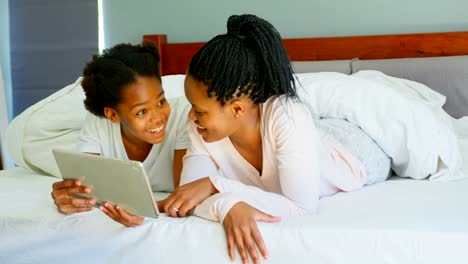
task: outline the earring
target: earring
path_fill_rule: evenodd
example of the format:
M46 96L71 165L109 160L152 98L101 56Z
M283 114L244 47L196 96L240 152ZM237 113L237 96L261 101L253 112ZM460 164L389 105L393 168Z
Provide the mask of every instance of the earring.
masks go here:
M238 117L241 115L237 114L234 116Z

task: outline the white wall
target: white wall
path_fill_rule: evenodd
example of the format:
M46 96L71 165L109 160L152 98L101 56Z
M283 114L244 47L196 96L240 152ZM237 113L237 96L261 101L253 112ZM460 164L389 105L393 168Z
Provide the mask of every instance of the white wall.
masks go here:
M12 109L11 106L11 82L10 51L10 47L9 24L9 13L8 0L0 0L0 62L2 69L2 75L4 79L5 90L6 90L7 107L9 114L9 118L11 118ZM5 106L0 106L0 112L4 107Z
M425 0L357 0L351 1L339 0L195 0L103 0L105 39L105 46L109 47L121 42L139 43L143 34L168 34L169 42L181 42L206 41L214 36L225 32L227 17L232 14L252 13L268 20L279 30L283 37L307 37L386 34L455 31L468 31L468 0L447 0L443 1Z
M13 162L7 154L6 150L5 137L4 139L5 132L8 122L12 115L11 92L10 47L9 24L9 8L7 0L1 0L0 3L0 63L1 67L0 78L0 82L3 78L3 87L0 86L0 96L0 153L2 156L3 168L6 169L14 166Z

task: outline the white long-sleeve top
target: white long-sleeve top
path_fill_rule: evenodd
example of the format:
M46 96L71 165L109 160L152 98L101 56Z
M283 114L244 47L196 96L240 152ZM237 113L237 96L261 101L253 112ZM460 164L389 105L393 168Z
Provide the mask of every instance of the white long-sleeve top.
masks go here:
M181 185L201 178L208 177L219 192L206 200L194 209L194 215L215 221L223 221L225 216L236 203L243 201L261 211L276 216L283 216L301 215L316 212L319 198L341 191L349 191L361 188L367 180L365 170L360 161L353 157L340 146L320 136L315 126L311 115L303 104L283 97L274 97L260 105L260 128L263 155L262 174L252 165L241 156L228 137L214 143L206 143L197 132L195 124L190 123L187 128L192 145L184 158L183 169L181 177Z

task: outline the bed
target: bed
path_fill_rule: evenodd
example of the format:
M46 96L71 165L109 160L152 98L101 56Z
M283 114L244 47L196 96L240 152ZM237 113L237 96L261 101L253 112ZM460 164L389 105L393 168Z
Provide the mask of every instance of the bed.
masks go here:
M90 212L66 216L59 214L50 196L51 184L58 180L58 171L51 160L50 147L65 147L76 138L80 123L80 116L76 110L84 111L78 81L28 109L11 124L7 133L7 146L18 167L0 171L0 263L128 263L230 263L223 229L221 224L195 217L175 219L163 215L157 219L146 219L144 224L136 228L126 228L114 222L97 209ZM320 200L319 215L287 218L276 224L258 223L270 253L267 263L468 263L468 180L465 175L459 179L450 181L424 180L396 177L379 184L368 186L358 191L337 194ZM468 110L468 32L350 37L293 39L285 39L285 45L296 70L300 72L314 72L327 71L353 74L361 70L378 70L387 74L423 83L448 97L444 109L457 121L467 121ZM203 43L168 43L165 35L148 35L143 38L154 41L161 50L163 83L169 96L177 96L181 91L170 90L166 87L181 86L183 75L191 57ZM65 121L67 126L40 127L41 119ZM468 145L462 145L464 162L468 160ZM54 113L58 111L70 113L65 116ZM165 193L155 193L155 197L164 197Z

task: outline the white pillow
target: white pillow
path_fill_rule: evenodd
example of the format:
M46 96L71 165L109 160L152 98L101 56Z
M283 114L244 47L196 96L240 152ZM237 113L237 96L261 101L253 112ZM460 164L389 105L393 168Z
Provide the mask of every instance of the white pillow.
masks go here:
M170 75L162 76L162 84L165 94L166 98L185 97L184 87L185 75L179 74L177 75Z
M84 94L81 85L81 78L78 78L74 83L69 85L30 107L14 119L7 129L7 148L12 158L18 166L31 169L39 173L60 177L59 171L51 152L51 148L75 149L79 134L79 131L83 123L86 111L83 104Z
M16 164L21 167L31 169L39 173L56 177L60 177L59 171L51 151L54 148L76 150L77 143L82 125L85 119L86 111L83 101L85 96L81 86L81 81L81 77L74 82L35 104L27 109L15 118L8 127L6 133L6 143L8 152ZM162 77L162 84L167 98L171 98L183 95L184 75L171 75Z

